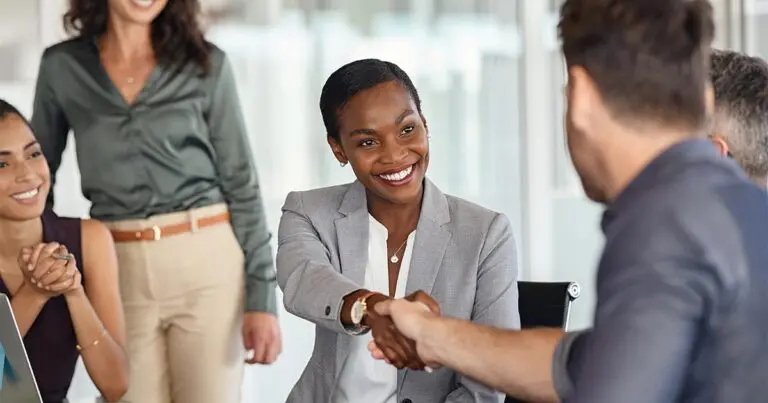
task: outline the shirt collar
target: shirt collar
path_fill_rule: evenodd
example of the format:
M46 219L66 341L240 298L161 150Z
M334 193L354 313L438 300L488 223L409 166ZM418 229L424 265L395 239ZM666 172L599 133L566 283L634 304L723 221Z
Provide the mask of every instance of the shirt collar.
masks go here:
M601 228L605 234L608 227L622 211L626 210L641 194L645 193L658 184L663 183L680 172L682 167L696 161L704 161L708 160L715 161L722 159L709 140L696 138L682 141L671 146L650 162L625 188L613 202L609 203L602 217Z

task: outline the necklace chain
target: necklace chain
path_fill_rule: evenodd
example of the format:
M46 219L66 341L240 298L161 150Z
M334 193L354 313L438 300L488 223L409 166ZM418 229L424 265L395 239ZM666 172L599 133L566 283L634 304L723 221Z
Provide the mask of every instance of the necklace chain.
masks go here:
M398 254L402 248L406 245L407 241L407 237L406 239L402 244L393 254L390 258L390 262L395 264L399 262L399 259Z

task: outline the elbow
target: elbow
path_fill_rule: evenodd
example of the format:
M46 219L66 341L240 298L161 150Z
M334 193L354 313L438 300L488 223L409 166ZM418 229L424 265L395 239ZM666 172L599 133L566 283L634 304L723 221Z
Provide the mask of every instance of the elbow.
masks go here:
M285 308L290 314L295 314L295 305L293 302L297 294L298 282L300 279L300 271L287 269L285 264L281 263L281 257L278 251L278 256L276 260L276 275L278 286L282 292L283 296L282 300Z
M120 370L112 372L108 380L103 385L99 385L99 390L103 399L107 402L118 402L127 393L129 385L129 378L127 365L121 365Z
M122 378L124 379L116 380L105 387L101 390L101 394L103 398L106 402L118 402L126 393L128 389L128 377L126 376Z

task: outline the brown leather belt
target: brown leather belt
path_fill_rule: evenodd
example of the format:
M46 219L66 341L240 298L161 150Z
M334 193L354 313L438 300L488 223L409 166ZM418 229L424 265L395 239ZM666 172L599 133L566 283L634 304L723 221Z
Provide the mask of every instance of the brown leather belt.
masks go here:
M113 238L115 242L148 241L158 241L163 238L193 231L194 227L192 222L186 222L162 227L158 226L153 226L147 229L135 231L111 231ZM199 229L227 222L231 219L228 211L220 214L201 218L196 220L196 228Z

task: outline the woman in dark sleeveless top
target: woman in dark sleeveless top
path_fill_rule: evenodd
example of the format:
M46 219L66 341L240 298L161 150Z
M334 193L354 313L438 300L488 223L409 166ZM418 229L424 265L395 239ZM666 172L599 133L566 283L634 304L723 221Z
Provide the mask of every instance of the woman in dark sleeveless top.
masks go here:
M28 124L15 108L0 99L0 192L4 193L0 199L0 291L9 297L44 403L65 403L78 357L82 354L85 365L95 385L107 401L118 401L128 387L127 362L124 350L125 331L118 288L117 265L113 241L107 229L99 221L63 218L44 208L50 185L50 174L44 158Z

